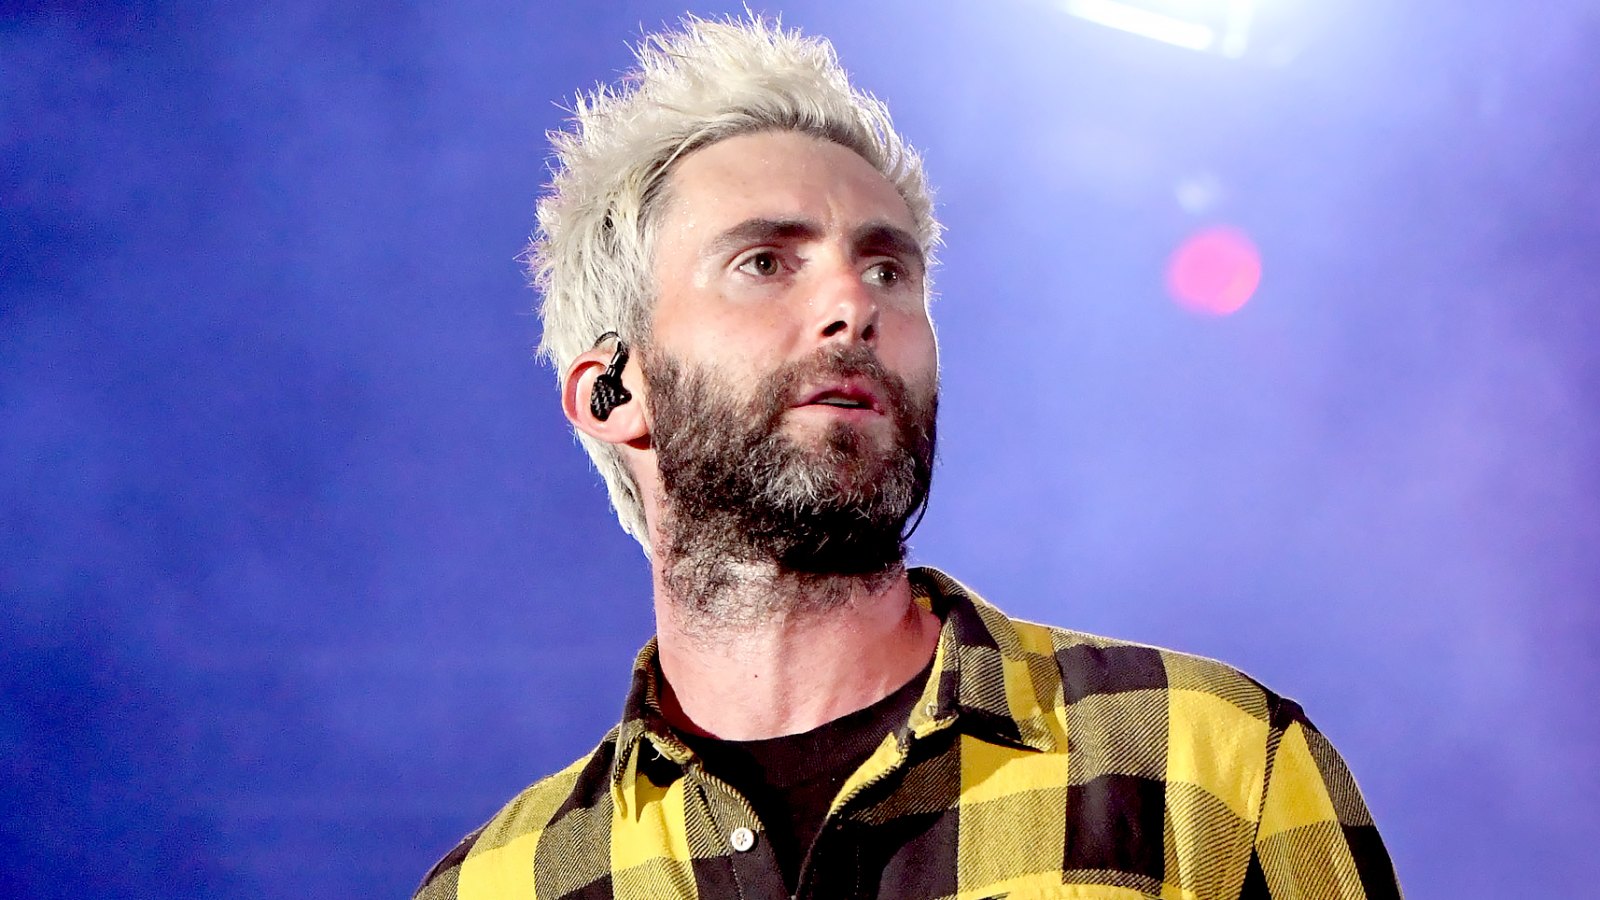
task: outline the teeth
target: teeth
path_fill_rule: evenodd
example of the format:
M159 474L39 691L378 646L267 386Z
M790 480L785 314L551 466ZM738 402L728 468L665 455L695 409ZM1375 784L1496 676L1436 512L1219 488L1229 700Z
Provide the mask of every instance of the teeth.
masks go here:
M857 401L841 398L822 398L814 402L818 404L834 406L844 408L864 408L866 404Z

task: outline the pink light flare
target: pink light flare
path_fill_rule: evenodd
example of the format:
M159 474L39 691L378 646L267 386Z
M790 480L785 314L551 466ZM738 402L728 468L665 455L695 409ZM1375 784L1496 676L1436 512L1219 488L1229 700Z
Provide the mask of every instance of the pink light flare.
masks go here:
M1262 267L1259 249L1244 231L1230 226L1211 226L1193 233L1178 246L1169 259L1166 272L1166 285L1169 293L1177 304L1193 312L1214 316L1227 316L1239 311L1252 297L1260 283Z

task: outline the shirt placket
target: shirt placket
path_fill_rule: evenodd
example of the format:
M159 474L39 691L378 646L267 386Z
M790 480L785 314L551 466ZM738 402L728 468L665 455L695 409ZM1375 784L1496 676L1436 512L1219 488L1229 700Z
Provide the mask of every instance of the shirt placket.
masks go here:
M781 869L765 829L748 800L734 788L695 765L692 774L693 782L715 833L712 838L729 860L741 900L789 900Z
M902 743L900 752L888 765L852 790L827 816L807 853L798 882L795 900L832 900L838 898L861 896L861 861L863 835L850 828L846 813L853 808L867 802L881 790L885 783L905 768L910 755L910 743Z

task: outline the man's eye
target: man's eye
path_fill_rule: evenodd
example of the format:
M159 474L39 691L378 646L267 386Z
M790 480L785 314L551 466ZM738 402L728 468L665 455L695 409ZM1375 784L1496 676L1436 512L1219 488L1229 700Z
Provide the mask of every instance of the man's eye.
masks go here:
M764 277L778 274L781 269L780 261L775 253L767 251L754 254L738 265L737 270L745 273Z
M890 261L885 261L872 266L867 273L866 278L869 282L882 287L889 287L899 284L905 277L905 268L898 263Z

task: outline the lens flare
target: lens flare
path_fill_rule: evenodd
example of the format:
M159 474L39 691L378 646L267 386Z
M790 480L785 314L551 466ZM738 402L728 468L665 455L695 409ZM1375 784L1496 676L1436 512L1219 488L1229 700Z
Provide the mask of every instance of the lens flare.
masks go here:
M1243 307L1254 294L1260 282L1262 271L1260 254L1254 243L1243 230L1226 226L1213 226L1194 233L1182 242L1169 259L1166 274L1167 289L1174 300L1182 307L1201 314L1219 316L1231 315Z

